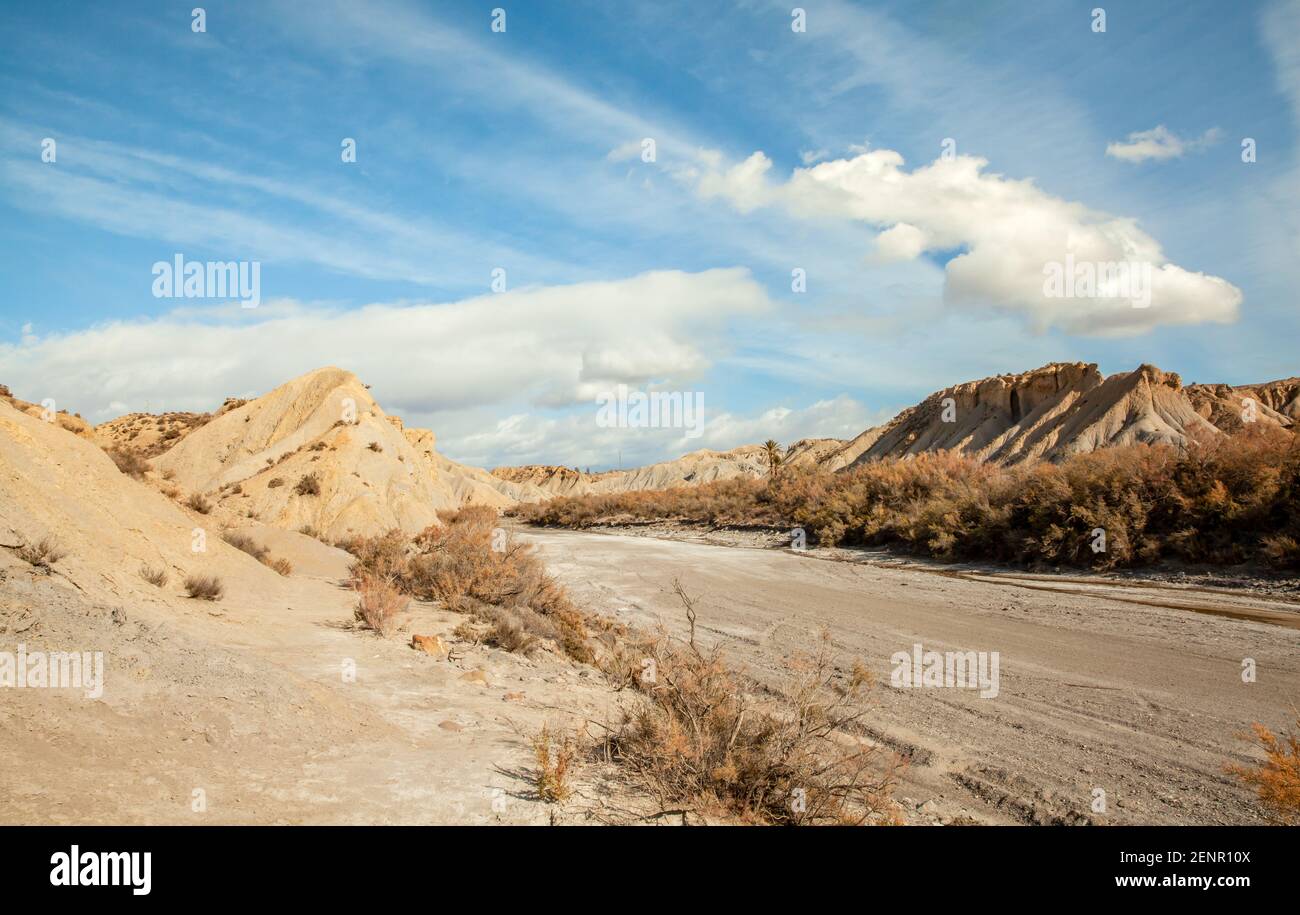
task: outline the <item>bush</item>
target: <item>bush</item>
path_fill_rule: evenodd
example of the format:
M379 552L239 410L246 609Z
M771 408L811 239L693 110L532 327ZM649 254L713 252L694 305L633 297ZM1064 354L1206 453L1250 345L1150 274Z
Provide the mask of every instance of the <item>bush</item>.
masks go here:
M552 732L548 726L543 726L542 730L533 738L533 750L537 765L534 775L534 785L539 798L548 803L563 801L573 793L569 781L571 770L577 754L577 743L572 735L559 736Z
M188 596L194 599L213 601L219 600L224 595L224 586L217 577L209 575L189 575L184 582L184 587Z
M34 543L21 537L15 552L18 558L37 568L47 569L67 555L57 539L52 536L48 535Z
M1279 736L1262 724L1254 723L1253 730L1255 740L1264 753L1265 761L1257 766L1229 766L1226 770L1257 791L1258 798L1272 820L1281 825L1300 825L1300 718L1293 733Z
M353 614L357 622L385 637L396 628L399 615L404 612L409 604L409 600L400 590L394 578L369 575L364 575L354 585L360 597Z
M488 506L469 506L461 510L438 513L443 525L429 527L410 541L399 529L372 537L354 537L336 544L356 557L349 570L354 582L367 578L389 579L405 593L421 600L438 601L451 610L471 614L489 625L481 640L512 651L527 652L550 640L571 658L583 662L594 661L596 647L588 631L592 621L574 605L561 585L545 572L545 568L529 546L516 543L499 533L497 512Z
M382 446L377 442L372 442L367 445L367 448L373 452L381 453L383 450Z
M293 567L290 561L282 557L270 561L266 563L270 568L282 576L287 577L293 573Z
M204 515L209 514L213 506L201 494L196 492L191 494L186 503L188 507L197 512Z
M970 559L1107 568L1146 565L1168 559L1194 563L1231 564L1252 561L1287 570L1300 567L1300 440L1282 429L1252 428L1241 433L1180 449L1162 445L1133 445L1074 455L1061 462L1000 467L943 451L871 463L837 473L787 468L774 479L736 479L659 491L565 497L515 508L512 514L532 524L581 528L596 524L670 520L709 525L747 525L782 530L802 528L820 545L897 545L914 552L945 559ZM1105 532L1105 550L1093 550L1098 528Z
M139 573L144 580L158 588L164 587L168 579L168 572L163 568L156 568L147 564L142 564L140 568Z
M880 764L875 749L849 732L858 730L866 711L864 693L870 681L859 664L845 683L838 681L828 635L814 657L794 659L790 665L789 708L759 708L748 696L759 689L729 669L717 648L703 652L695 645L695 601L674 581L691 629L685 642L664 635L629 645L621 655L624 684L636 688L642 699L606 737L605 754L656 795L662 806L688 807L703 815L731 818L747 823L797 825L895 823L890 795L898 764Z
M284 480L278 477L277 478L273 478L268 482L267 487L269 489L276 488L280 487L284 485Z
M107 452L120 472L136 479L142 479L147 471L151 469L150 464L137 453L116 448L112 448Z
M314 495L320 494L320 486L318 478L315 472L311 472L302 476L295 487L295 491L299 496Z
M269 552L267 548L258 544L249 536L240 532L228 531L222 534L224 541L261 562L266 562Z

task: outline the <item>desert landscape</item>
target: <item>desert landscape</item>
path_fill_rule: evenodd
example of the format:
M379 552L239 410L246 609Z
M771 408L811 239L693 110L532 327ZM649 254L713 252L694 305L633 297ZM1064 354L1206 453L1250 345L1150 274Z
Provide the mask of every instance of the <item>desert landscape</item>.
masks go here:
M679 795L620 755L611 735L644 712L656 680L643 681L647 637L717 646L757 710L780 717L804 706L790 671L829 650L821 688L834 697L856 678L868 683L861 715L839 721L828 740L858 746L870 757L867 821L915 824L1247 824L1279 816L1231 766L1248 772L1261 755L1245 734L1256 722L1283 729L1300 686L1300 600L1294 488L1277 494L1289 512L1272 536L1247 517L1255 552L1238 543L1196 565L1151 547L1112 567L1105 551L1072 552L1091 561L1008 565L937 559L890 542L837 543L816 527L810 545L791 542L793 519L749 518L655 504L746 484L762 494L796 477L851 479L856 468L918 467L934 456L983 469L1001 465L1066 466L1079 456L1211 453L1263 435L1281 449L1279 487L1299 486L1293 428L1300 413L1300 379L1242 387L1191 385L1149 366L1108 378L1075 363L953 386L850 440L802 441L774 453L759 444L621 472L590 473L559 467L468 468L438 454L434 434L385 413L356 375L323 367L251 400L228 399L208 414L127 415L97 426L1 392L0 601L4 635L32 656L80 647L103 654L102 695L87 703L84 689L16 689L6 695L0 789L10 821L37 823L624 823L656 820L771 821L770 809L698 787ZM992 648L1002 657L995 696L959 689L909 690L891 682L891 657L918 644L939 652ZM1242 424L1240 402L1258 400L1258 418ZM1093 522L1083 519L1072 537L1087 545ZM961 421L941 419L947 401Z
M630 881L628 865L707 835L714 856L740 835L799 846L775 852L797 875L832 872L834 849L887 874L943 861L947 884L1057 899L1098 887L1289 887L1289 827L1300 826L1300 273L1300 0L1234 3L911 0L475 3L464 0L232 0L216 5L49 0L0 10L0 769L0 887L245 900L270 884L306 903L428 894L428 849L447 835L457 873L495 865L511 890L573 874Z

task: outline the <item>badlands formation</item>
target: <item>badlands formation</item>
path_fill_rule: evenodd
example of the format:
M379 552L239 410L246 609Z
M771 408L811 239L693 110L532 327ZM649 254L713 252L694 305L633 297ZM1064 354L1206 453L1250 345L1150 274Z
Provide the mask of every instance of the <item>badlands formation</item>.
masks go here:
M39 480L67 432L80 439L76 459L99 467L86 473L112 490L123 484L102 451L134 454L150 463L141 478L152 483L150 501L115 493L125 518L159 504L173 509L193 496L210 501L218 518L311 534L327 542L397 527L412 534L438 522L437 512L471 503L501 508L560 496L658 489L767 474L767 454L760 444L745 445L726 451L698 450L673 460L625 470L592 473L565 466L500 467L490 472L459 463L438 452L433 431L409 427L383 411L359 378L339 368L327 367L300 376L253 400L228 399L212 413L129 414L94 427L72 413L51 414L52 423L40 423L46 407L18 399L0 387L0 404L10 417L2 444L8 474L19 482L0 499L0 513L23 510L41 516ZM880 460L946 449L998 464L1060 460L1071 454L1138 442L1180 444L1238 432L1247 421L1293 429L1300 418L1300 378L1250 385L1182 384L1179 376L1148 365L1105 377L1093 363L1054 363L1034 370L958 384L936 392L883 425L870 428L851 440L805 438L783 451L783 465L837 471ZM159 490L173 497L158 502Z

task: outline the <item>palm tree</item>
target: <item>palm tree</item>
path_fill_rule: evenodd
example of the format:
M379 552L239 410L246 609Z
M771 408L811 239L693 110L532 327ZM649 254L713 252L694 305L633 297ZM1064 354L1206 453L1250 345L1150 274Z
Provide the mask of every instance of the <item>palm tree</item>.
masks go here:
M763 445L768 463L770 476L775 476L782 461L781 447L779 443L774 440L769 439Z

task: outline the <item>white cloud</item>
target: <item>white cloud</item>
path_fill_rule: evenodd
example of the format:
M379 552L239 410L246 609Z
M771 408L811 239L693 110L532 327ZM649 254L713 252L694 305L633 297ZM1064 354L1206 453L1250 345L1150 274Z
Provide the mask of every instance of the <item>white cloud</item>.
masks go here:
M1163 124L1149 130L1130 133L1125 141L1113 141L1106 146L1106 155L1121 160L1136 163L1150 160L1161 161L1184 156L1187 152L1198 151L1218 141L1220 134L1219 128L1211 128L1199 137L1189 139L1180 137L1169 130Z
M1032 182L986 173L987 159L960 155L906 171L899 152L878 149L852 157L795 169L786 183L770 180L771 160L760 151L728 167L715 152L699 156L697 165L675 172L704 198L722 198L742 213L774 205L801 219L857 221L882 230L873 253L880 260L915 257L924 252L961 252L946 263L944 297L948 305L987 307L1023 316L1039 331L1053 326L1083 335L1122 335L1144 332L1158 325L1234 322L1243 295L1222 278L1189 271L1166 260L1158 242L1140 229L1134 219L1117 217L1048 194ZM1143 307L1145 295L1049 295L1045 287L1046 270L1065 263L1069 254L1075 264L1134 264L1150 270L1149 307Z
M591 389L620 383L688 386L728 349L727 321L771 309L767 295L745 269L721 269L695 273L660 270L621 280L526 289L443 304L376 304L353 310L278 306L266 312L229 307L240 319L216 322L198 311L177 311L153 320L110 322L74 332L31 338L17 344L0 344L0 365L13 392L39 400L49 395L86 415L103 418L128 410L207 410L219 405L224 396L253 390L264 392L303 372L331 363L352 371L372 385L377 400L393 413L428 417L439 411L493 404L497 417L510 406L585 404Z

